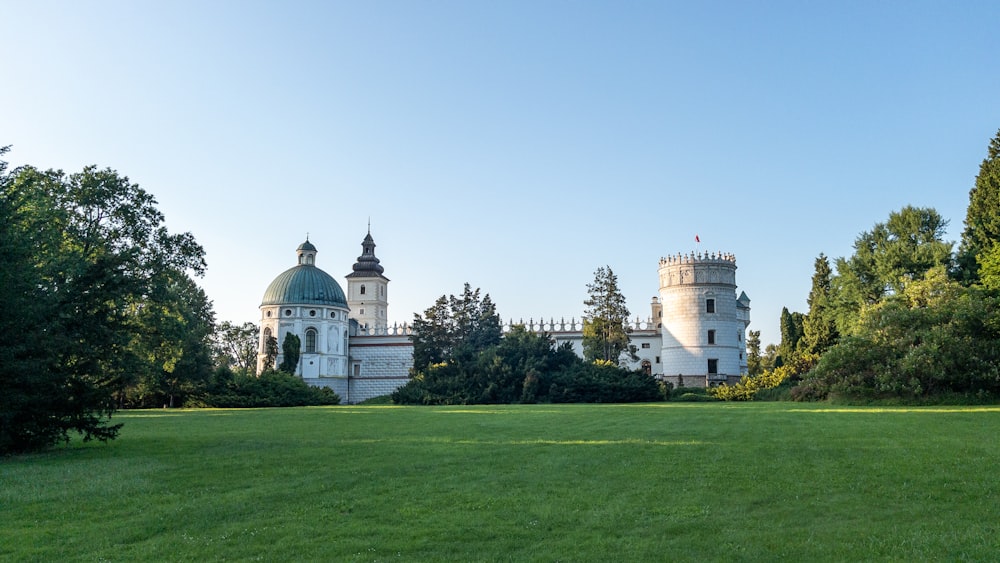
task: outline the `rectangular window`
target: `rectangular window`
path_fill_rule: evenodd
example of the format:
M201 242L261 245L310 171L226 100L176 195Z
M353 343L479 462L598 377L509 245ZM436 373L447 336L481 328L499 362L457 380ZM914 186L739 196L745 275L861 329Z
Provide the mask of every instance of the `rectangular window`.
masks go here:
M655 359L655 361L658 365L660 362L660 358L658 355Z
M708 362L708 373L711 375L718 374L718 359L708 359L707 364Z
M360 364L356 363L352 365L353 369L353 376L357 377L360 376Z
M641 347L644 349L648 349L650 348L650 344L648 343L642 343Z
M708 342L708 344L713 345L717 342L715 342L716 331L714 330L708 330L707 336Z
M706 312L709 313L715 313L715 300L714 298L710 298L706 300Z

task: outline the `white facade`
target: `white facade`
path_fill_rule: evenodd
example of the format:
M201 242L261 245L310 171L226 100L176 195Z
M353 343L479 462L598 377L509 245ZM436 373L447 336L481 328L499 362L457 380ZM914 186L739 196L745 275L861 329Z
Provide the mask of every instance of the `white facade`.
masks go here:
M274 366L280 366L283 360L282 345L289 334L295 334L300 340L300 357L296 372L306 380L346 376L348 367L348 344L349 310L339 285L327 274L315 266L317 250L308 240L296 249L297 265L279 275L268 287L261 304L261 331L258 351L258 372L265 368L268 341L273 338L278 352Z
M358 327L365 334L384 334L388 326L388 284L390 280L383 275L384 269L374 254L375 244L369 232L362 244L363 252L354 265L352 273L347 275L348 289L347 293L348 305L351 311L350 318L357 322Z
M307 241L297 249L298 265L278 276L267 290L261 305L261 337L258 370L263 368L268 337L276 338L279 354L275 365L281 365L281 344L287 334L296 334L301 340L301 357L295 373L312 385L332 388L347 404L389 394L407 382L412 365L413 349L408 325L388 325L388 279L374 254L375 245L369 232L362 244L364 250L347 279L347 295L333 279L315 266L316 249ZM730 254L691 254L661 258L659 270L659 296L651 298L649 319L630 323L632 344L639 359L625 363L629 368L639 369L677 386L707 386L737 382L746 371L746 330L749 324L749 300L744 293L736 296L735 257ZM567 342L582 357L582 321L521 322L530 330L549 333L558 345Z
M676 385L713 385L738 382L747 369L746 348L746 330L749 323L749 299L743 294L737 299L735 276L736 266L735 257L730 254L691 254L661 258L659 270L660 297L663 313L661 354L664 378Z

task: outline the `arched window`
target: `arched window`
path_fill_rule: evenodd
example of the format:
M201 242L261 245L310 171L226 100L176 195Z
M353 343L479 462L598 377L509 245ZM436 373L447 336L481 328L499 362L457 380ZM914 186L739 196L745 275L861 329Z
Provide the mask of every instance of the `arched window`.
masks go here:
M651 375L651 364L648 360L644 360L641 365L642 369L643 372L647 375Z
M365 295L366 293L366 289L365 285L361 285L360 288L360 293L361 295Z
M316 353L317 341L317 332L314 328L310 328L305 331L305 353Z
M264 329L263 333L263 337L261 343L261 352L267 354L267 344L272 337L272 332L269 327Z

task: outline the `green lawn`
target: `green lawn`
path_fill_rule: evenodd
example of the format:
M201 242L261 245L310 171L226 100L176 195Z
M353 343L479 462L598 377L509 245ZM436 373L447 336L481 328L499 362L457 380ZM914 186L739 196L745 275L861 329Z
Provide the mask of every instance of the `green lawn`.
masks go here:
M570 405L454 407L339 407L249 410L148 411L122 413L115 419L126 423L119 439L109 444L74 444L48 453L0 460L0 559L52 561L221 560L437 561L878 560L997 560L1000 550L1000 407L845 408L787 403Z

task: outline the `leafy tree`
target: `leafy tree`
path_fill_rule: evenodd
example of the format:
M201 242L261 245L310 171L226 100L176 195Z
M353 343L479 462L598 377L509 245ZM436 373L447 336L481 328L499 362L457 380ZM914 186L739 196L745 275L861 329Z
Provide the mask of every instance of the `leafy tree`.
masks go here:
M812 286L807 301L810 310L803 320L803 347L805 352L813 354L821 354L837 341L838 335L835 319L831 308L832 272L829 261L825 255L821 253L815 262L815 270L812 280Z
M763 363L761 355L761 346L760 331L754 331L752 330L748 332L747 345L747 358L748 374L751 376L759 375L763 370Z
M287 333L282 343L282 361L279 367L279 371L293 375L295 374L299 361L301 349L301 342L299 337L292 333Z
M185 273L166 270L157 274L164 277L155 295L147 296L146 301L136 306L132 315L133 337L130 346L135 355L144 361L135 366L133 373L135 380L129 387L125 404L135 407L179 406L189 397L203 392L212 372L211 336L214 329L214 311L204 291Z
M255 370L257 358L257 349L260 332L259 326L251 322L245 322L240 326L228 321L224 321L217 326L213 337L213 341L217 365L225 365L234 367L236 371L243 373L250 373Z
M405 385L392 394L392 402L404 404L469 404L559 402L630 402L663 400L656 380L642 372L623 369L610 362L586 362L577 356L569 345L555 346L549 335L533 333L519 325L504 335L500 343L481 350L471 362L446 362L430 365L421 370Z
M940 266L950 270L952 266L952 244L942 241L948 223L933 209L908 206L899 211L891 213L887 222L876 224L872 230L861 234L855 241L855 254L848 259L837 259L837 275L832 281L832 303L838 331L841 335L852 333L864 310L875 305L887 296L903 292L908 283L921 279L928 270Z
M470 359L480 351L500 342L502 333L500 320L489 294L481 297L479 288L472 290L467 282L461 296L441 296L423 315L415 314L411 336L414 347L414 369L418 371L427 366L455 359Z
M587 284L588 298L583 302L587 306L583 326L583 344L584 356L588 361L603 360L619 364L623 353L632 361L638 360L634 347L630 343L631 328L627 325L630 313L626 306L625 299L618 286L617 277L608 265L596 269L594 283Z
M804 332L803 326L804 320L804 316L800 313L796 312L792 313L785 307L783 307L780 318L780 326L781 342L777 350L777 357L775 361L775 367L779 367L792 361L795 355Z
M16 248L10 257L14 294L7 294L14 301L31 301L30 309L40 316L26 316L19 312L9 319L17 329L4 332L10 344L26 360L32 360L32 371L6 380L17 403L2 406L6 419L0 443L5 451L21 451L44 447L69 438L69 432L79 432L86 439L113 439L121 426L108 422L118 403L118 395L151 361L140 352L157 348L156 334L138 336L149 340L142 346L136 346L137 311L156 305L170 277L163 272L192 272L199 275L204 271L203 251L190 234L169 234L152 196L111 169L100 170L91 166L74 175L25 167L2 179L6 233L4 239Z
M801 399L821 399L834 395L866 399L895 398L923 398L945 394L957 394L977 400L995 399L1000 393L1000 349L996 345L1000 335L1000 299L975 287L964 287L949 278L945 268L940 266L928 271L922 280L913 280L901 293L893 295L865 311L854 334L844 338L824 354L817 365L793 391L793 397Z
M958 257L963 280L968 283L979 280L979 266L983 260L988 260L988 256L1000 241L1000 129L990 142L986 157L982 162L974 185L969 194L969 203Z
M993 245L990 249L977 255L976 260L979 268L978 273L982 286L987 289L996 292L1000 292L1000 242Z
M765 346L764 353L761 358L761 367L764 371L771 370L779 366L778 350L779 346L773 343L770 343Z

